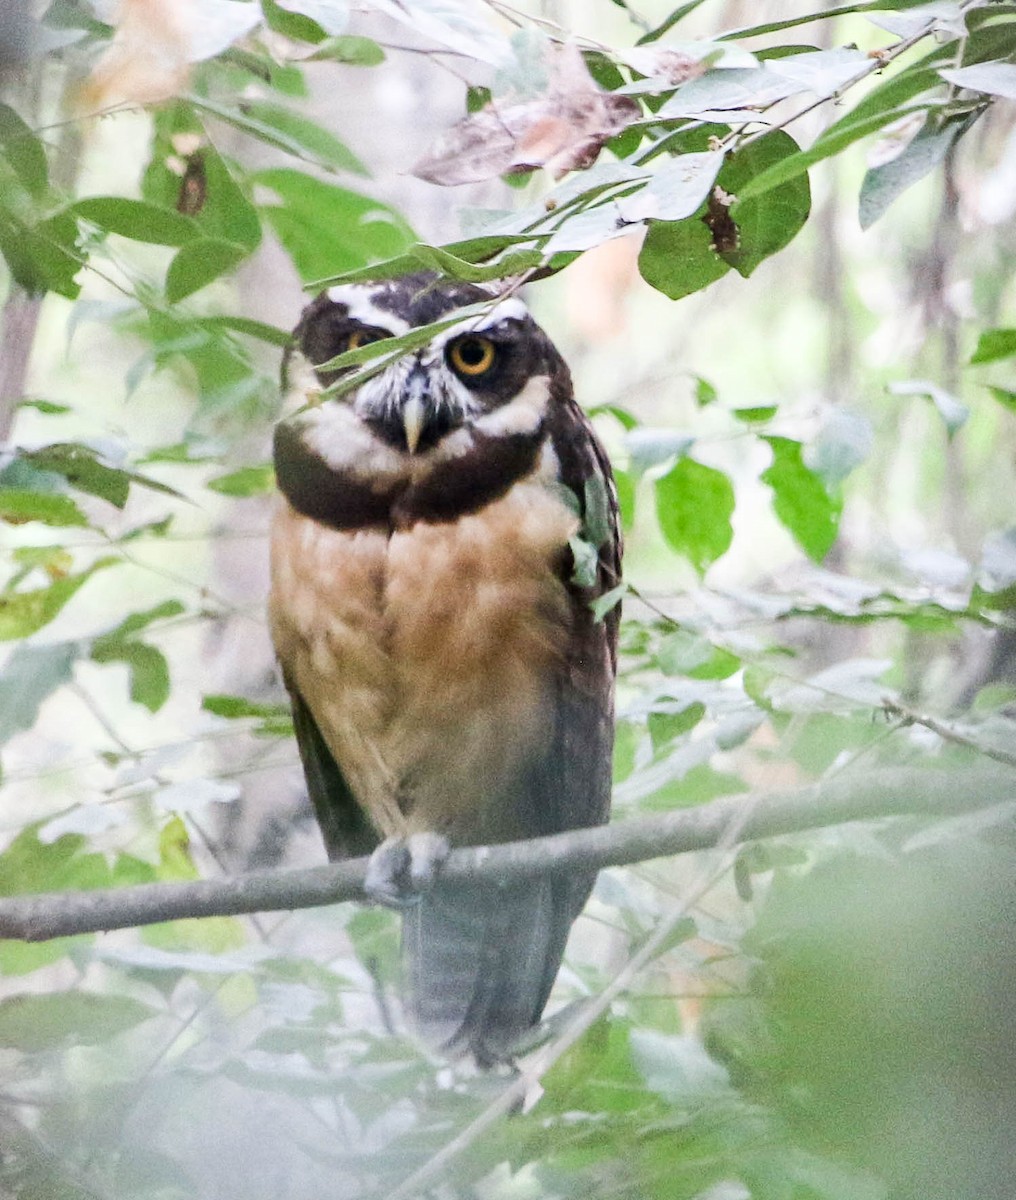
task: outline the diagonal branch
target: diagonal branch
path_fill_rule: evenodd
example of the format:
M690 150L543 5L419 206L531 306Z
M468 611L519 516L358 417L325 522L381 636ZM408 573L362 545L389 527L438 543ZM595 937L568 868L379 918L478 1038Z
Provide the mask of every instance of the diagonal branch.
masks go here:
M513 843L456 849L445 863L442 878L455 883L490 881L492 886L515 883L541 875L636 862L715 847L732 825L738 829L737 843L856 820L915 814L952 815L1016 799L1016 776L1011 770L973 769L964 772L913 767L839 775L795 791L726 798L696 808ZM224 880L153 884L77 893L44 893L0 899L0 937L34 940L143 925L172 919L298 909L362 899L367 858L312 868L255 872Z

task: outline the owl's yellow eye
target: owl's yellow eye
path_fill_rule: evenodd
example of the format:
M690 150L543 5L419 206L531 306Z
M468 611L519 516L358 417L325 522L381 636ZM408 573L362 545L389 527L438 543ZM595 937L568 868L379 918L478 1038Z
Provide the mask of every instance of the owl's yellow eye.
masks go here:
M457 340L450 345L448 353L448 360L453 369L461 375L475 378L489 371L496 359L496 348L493 342L483 336L467 335Z

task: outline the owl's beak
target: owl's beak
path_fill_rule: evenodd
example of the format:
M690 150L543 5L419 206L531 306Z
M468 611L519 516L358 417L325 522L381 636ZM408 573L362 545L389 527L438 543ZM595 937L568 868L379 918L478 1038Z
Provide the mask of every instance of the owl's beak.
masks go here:
M418 361L411 369L404 385L401 413L407 448L410 454L415 453L428 415L429 385L428 373Z
M406 441L406 445L410 454L415 453L424 425L426 412L423 400L417 397L411 397L405 403L402 409L402 418Z

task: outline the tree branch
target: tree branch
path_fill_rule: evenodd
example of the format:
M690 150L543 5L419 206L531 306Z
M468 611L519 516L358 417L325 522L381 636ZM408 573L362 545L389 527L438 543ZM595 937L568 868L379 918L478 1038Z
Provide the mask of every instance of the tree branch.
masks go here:
M1012 771L980 769L965 771L894 768L857 775L842 774L796 791L721 799L700 807L520 842L456 849L443 867L442 879L456 883L489 881L492 886L507 885L542 875L625 864L715 847L732 824L742 820L736 840L742 842L856 820L912 814L951 815L1016 799L1016 776ZM362 899L367 858L312 868L254 872L223 880L152 884L86 892L23 895L0 900L0 937L34 941L82 933L138 926L172 919L298 909Z

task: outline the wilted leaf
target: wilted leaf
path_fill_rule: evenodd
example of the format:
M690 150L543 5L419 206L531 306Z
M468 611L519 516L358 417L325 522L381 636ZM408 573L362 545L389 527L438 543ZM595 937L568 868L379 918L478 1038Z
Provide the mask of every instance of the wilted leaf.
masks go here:
M700 574L729 548L733 535L730 519L735 507L734 489L728 477L722 472L684 456L655 484L657 513L661 529L670 546L689 559Z
M79 648L73 641L47 646L18 645L13 651L0 674L0 744L7 741L13 734L31 728L37 718L39 709L44 700L59 687L71 679L73 665L79 653Z
M674 429L647 427L640 427L629 430L624 439L625 446L629 453L632 471L638 475L653 467L663 464L673 457L686 455L695 442L695 436Z
M483 9L472 0L414 0L410 5L403 0L372 0L373 7L411 28L416 32L472 59L478 59L501 68L506 56L507 45L504 38L492 26L489 21L478 15Z
M950 439L963 425L969 417L969 409L943 388L925 380L912 380L893 383L888 386L888 390L892 395L909 396L914 395L925 396L931 399L943 421Z
M822 560L834 541L837 533L842 501L830 494L819 475L804 464L801 443L782 437L765 437L773 452L773 463L760 477L773 491L773 507L777 517L811 558L818 562Z
M639 191L618 201L617 207L625 221L634 222L650 218L662 220L680 220L693 214L705 200L724 162L724 154L721 150L679 155L666 161Z
M412 169L416 176L445 186L485 180L504 174L546 167L556 179L570 171L591 166L605 142L639 118L641 111L636 101L601 90L593 81L575 44L570 44L547 48L547 88L540 97L520 101L513 97L495 100L449 129Z
M717 114L723 111L763 108L797 92L805 90L804 85L788 78L783 78L761 66L714 70L681 86L660 110L659 115L664 118L699 117L703 114Z
M874 439L874 432L870 421L858 413L843 407L836 407L828 413L814 442L809 446L805 456L808 466L820 474L828 488L837 487L849 474L866 460L871 451Z
M999 96L1011 100L1016 100L1016 64L995 61L980 63L958 68L944 68L939 70L939 74L949 82L966 89Z
M868 229L905 190L921 179L942 162L957 139L970 124L967 118L961 121L952 121L941 125L933 121L927 121L917 134L901 151L889 160L869 168L862 182L859 199L859 221L862 229Z
M233 782L204 778L199 778L172 782L158 789L152 796L153 803L164 812L184 813L201 808L210 803L230 803L236 800L241 793L239 785Z

